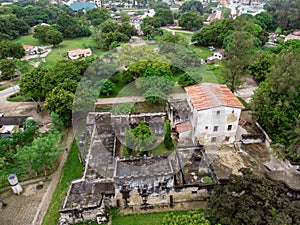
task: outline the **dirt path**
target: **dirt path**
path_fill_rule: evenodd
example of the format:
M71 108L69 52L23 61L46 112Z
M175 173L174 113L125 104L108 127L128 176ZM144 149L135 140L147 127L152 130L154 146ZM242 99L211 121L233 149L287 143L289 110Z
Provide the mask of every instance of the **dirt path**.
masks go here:
M41 202L40 203L37 211L33 220L31 224L34 225L39 225L43 223L44 216L46 215L48 209L54 192L60 179L60 177L62 170L64 164L67 158L68 154L68 153L64 151L58 168L50 177L51 181L48 187L46 192L43 197ZM67 139L65 145L62 147L68 147L66 148L70 149L73 139L73 129L69 128L67 132L68 132Z

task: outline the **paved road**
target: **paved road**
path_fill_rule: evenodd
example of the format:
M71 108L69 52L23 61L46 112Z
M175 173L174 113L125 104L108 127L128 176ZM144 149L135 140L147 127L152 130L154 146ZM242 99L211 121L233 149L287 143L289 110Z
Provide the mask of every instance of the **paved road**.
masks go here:
M0 99L2 99L8 97L8 96L17 92L21 89L20 88L18 85L15 85L11 87L4 90L0 91Z
M14 115L16 116L20 114L20 112L21 112L28 109L35 109L36 107L36 103L34 102L12 102L6 101L6 98L11 95L19 91L20 89L21 88L17 85L16 85L1 91L0 92L0 112L5 114L6 115Z

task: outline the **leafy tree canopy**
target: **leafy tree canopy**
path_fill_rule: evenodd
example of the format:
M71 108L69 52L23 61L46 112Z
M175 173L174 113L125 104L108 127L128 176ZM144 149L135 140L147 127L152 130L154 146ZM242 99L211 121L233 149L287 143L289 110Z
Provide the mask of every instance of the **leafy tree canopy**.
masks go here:
M162 225L175 225L179 224L184 225L208 225L212 224L203 216L203 214L202 210L193 210L195 211L190 211L186 214L182 215L177 215L174 213L173 212L169 213L163 218Z
M12 41L7 40L3 40L1 41L0 42L0 59L4 59L10 57L19 59L25 56L25 51L22 45L23 44L16 43Z
M291 51L287 51L281 52L277 57L274 64L270 69L270 73L267 74L267 79L263 82L260 85L253 97L253 110L260 123L265 127L273 142L281 144L283 147L278 149L279 155L295 160L299 160L299 152L300 148L299 143L299 136L300 94L300 76L298 70L300 65L299 63L300 51L296 52Z
M189 30L193 30L200 29L202 26L202 22L203 22L201 17L197 13L193 12L185 12L180 16L179 21L178 20L180 26L184 29ZM190 2L189 0L188 2Z
M182 14L186 12L196 12L200 14L201 16L203 13L203 6L201 2L200 1L190 0L192 1L187 1L182 4L179 8L179 12Z
M208 26L204 26L201 30L194 33L191 40L194 42L195 41L200 45L206 46L210 46L212 45L216 47L222 47L224 38L227 36L229 31L234 30L234 27L233 20L228 18L229 19L217 20L211 22Z
M131 149L131 152L136 155L137 153L140 155L148 154L149 147L152 145L155 139L155 136L147 124L146 125L143 121L139 123L139 125L132 129L127 130L125 133L125 140L127 148Z
M300 26L299 14L300 10L300 4L299 0L272 0L267 2L265 6L264 6L269 14L273 16L276 28L277 26L279 27L283 30L294 29L298 29Z
M217 186L213 190L208 202L208 209L205 211L212 224L233 225L247 224L251 225L258 224L256 225L273 224L295 224L299 223L300 215L300 208L292 207L289 199L283 190L283 187L279 184L265 178L260 178L252 173L249 169L244 168L240 170L243 174L243 176L232 175L230 184Z

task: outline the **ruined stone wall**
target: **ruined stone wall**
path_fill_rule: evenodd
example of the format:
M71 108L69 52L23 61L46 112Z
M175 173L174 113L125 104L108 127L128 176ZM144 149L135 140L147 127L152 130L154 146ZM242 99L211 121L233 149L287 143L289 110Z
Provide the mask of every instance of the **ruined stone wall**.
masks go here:
M153 194L148 196L148 198L147 202L151 205L170 205L170 196L173 196L173 202L174 204L178 203L196 201L203 201L207 196L208 198L208 193L206 189L202 189L198 190L198 187L187 187L177 191L173 190L167 193L166 192L162 192L158 194ZM130 196L128 206L142 206L143 203L142 198L139 194L138 189L134 189L130 192ZM119 190L116 190L115 201L115 206L117 199L120 203L120 207L124 207L125 202L122 198L122 195Z
M255 123L257 127L261 130L265 137L264 144L265 142L265 145L270 152L271 148L270 146L272 141L271 139L266 132L260 125L257 121L256 123Z

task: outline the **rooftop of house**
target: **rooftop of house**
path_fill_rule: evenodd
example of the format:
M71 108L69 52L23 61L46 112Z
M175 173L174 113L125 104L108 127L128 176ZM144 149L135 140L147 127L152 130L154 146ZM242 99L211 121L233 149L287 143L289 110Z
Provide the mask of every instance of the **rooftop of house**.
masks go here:
M32 49L36 48L36 46L26 45L22 45L25 50L34 50Z
M75 56L85 54L91 54L92 52L90 48L86 48L88 49L79 49L69 50L68 53L69 56Z
M26 116L2 116L4 117L0 117L0 125L23 125L26 119L30 117Z
M300 30L295 30L293 33L293 35L300 36Z
M191 125L190 121L186 121L188 122L181 123L176 125L176 129L178 133L182 133L186 131L192 130L192 123Z
M77 180L72 182L69 188L67 197L64 202L62 207L61 210L66 210L74 208L89 207L100 205L103 197L103 194L114 194L115 191L113 182L106 182L95 180L88 181L86 180Z
M211 14L210 19L210 21L217 19L223 19L224 17L224 13L221 11L219 10Z
M95 8L96 6L95 2L73 2L70 4L70 8L74 11L77 11L82 9L89 10Z
M223 85L211 83L201 83L203 84L198 84L191 86L185 87L186 92L188 97L189 97L194 108L198 111L212 108L220 106L223 106L239 108L243 109L244 107L242 104L226 85Z
M134 177L138 178L139 177L148 177L159 176L172 175L173 173L173 169L169 160L168 156L160 156L148 157L144 156L146 157L136 157L120 159L116 160L115 178L121 178L125 179L128 178L132 179Z

